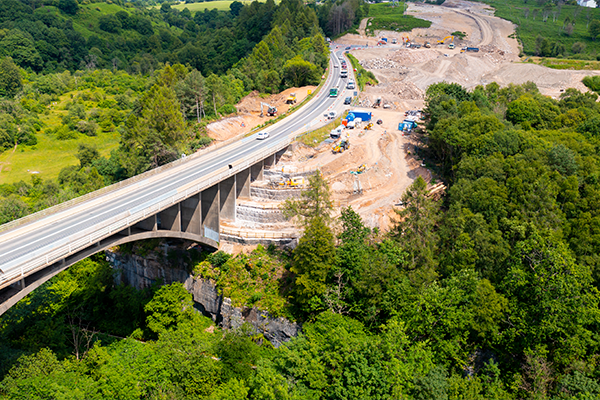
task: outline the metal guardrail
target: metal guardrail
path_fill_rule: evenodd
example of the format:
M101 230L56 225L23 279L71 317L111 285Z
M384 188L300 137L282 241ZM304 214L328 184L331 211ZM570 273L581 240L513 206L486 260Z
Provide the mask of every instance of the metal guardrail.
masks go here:
M148 215L153 215L219 182L232 176L271 155L290 144L293 139L289 137L283 141L278 142L277 146L268 148L260 152L249 159L234 165L223 172L215 173L208 178L203 177L201 182L186 185L180 192L147 207L132 214L127 211L108 220L106 225L97 227L95 231L90 233L83 232L83 236L74 238L45 254L41 254L29 262L21 263L19 258L2 266L8 270L0 278L0 286L5 286L6 283L19 279L40 268L51 264L83 249L90 245L145 219ZM10 271L11 265L20 267Z
M143 220L148 216L153 215L221 181L230 177L288 146L308 128L309 124L289 134L284 140L274 141L272 145L248 159L232 164L231 167L221 172L216 171L211 175L179 188L176 194L159 201L133 213L129 210L107 220L104 225L98 225L62 241L60 246L45 253L36 254L33 259L26 261L21 259L32 255L23 256L2 266L4 272L0 277L0 289L36 271L70 255L86 248L91 244L95 243ZM209 146L189 156L88 194L79 197L0 226L0 232L7 231L41 219L85 202L97 199L107 194L115 194L118 190L182 165L190 159L195 159L207 153L212 152L240 139L233 138L213 146ZM264 235L285 235L281 233L266 233L260 238L269 238ZM333 74L328 74L327 78L323 83L323 87L331 78ZM313 98L307 104L318 99L318 91ZM289 236L279 236L283 238Z

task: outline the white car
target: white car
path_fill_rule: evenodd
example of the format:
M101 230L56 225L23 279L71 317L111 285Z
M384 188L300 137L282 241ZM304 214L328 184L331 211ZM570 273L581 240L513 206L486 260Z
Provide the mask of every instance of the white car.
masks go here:
M269 137L269 133L264 131L257 133L257 139L259 140L263 140L268 138Z
M337 116L337 112L335 111L330 111L332 112L325 113L324 116L325 117L328 119L335 119Z

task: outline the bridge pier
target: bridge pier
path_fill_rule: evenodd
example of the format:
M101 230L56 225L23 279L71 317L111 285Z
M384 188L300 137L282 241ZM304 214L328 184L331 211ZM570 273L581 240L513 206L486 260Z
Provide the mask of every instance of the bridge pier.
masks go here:
M202 234L202 218L200 197L200 193L181 201L181 231L183 232L200 235Z
M219 184L215 184L215 185L201 192L201 209L202 231L202 235L219 243L219 236L220 218L219 214L220 204Z
M160 224L157 228L161 230L181 231L181 216L180 203L178 203L164 210L159 213Z
M153 215L141 221L134 225L134 230L151 231L156 231L158 227L157 226L157 215Z
M249 168L239 172L235 175L236 183L236 198L245 198L250 199L250 168Z
M269 169L271 168L277 163L276 154L274 154L264 159L263 163L264 167L265 168Z
M219 183L219 187L220 209L219 208L220 215L223 218L230 220L235 221L236 209L236 179L234 175L229 178L224 180Z
M262 180L264 179L263 175L264 167L264 163L263 161L259 161L259 162L251 166L250 172L251 176L251 182L258 180Z

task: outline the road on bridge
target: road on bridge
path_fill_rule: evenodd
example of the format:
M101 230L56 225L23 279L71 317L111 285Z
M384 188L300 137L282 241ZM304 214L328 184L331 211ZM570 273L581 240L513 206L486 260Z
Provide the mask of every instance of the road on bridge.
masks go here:
M292 134L298 134L314 126L323 116L325 112L335 109L341 111L345 92L345 81L340 76L340 57L344 50L336 50L331 53L329 77L317 95L292 115L264 130L269 132L270 136L267 140L256 140L256 134L242 139L197 157L192 157L178 165L127 186L125 186L64 210L60 210L35 221L17 226L0 234L0 289L27 275L38 267L32 266L32 260L45 260L45 264L53 261L47 257L52 252L97 229L106 226L106 221L125 215L131 215L172 196L209 176L214 176L216 172L259 154L265 150L284 145ZM329 89L333 87L340 87L340 95L336 98L329 98Z

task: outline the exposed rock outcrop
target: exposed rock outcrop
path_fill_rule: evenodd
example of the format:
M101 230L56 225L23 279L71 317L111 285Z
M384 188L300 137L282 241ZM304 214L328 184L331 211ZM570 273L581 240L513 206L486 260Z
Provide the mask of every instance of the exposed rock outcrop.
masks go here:
M117 272L115 278L118 283L124 283L139 289L144 289L161 280L165 285L175 282L181 282L192 295L197 309L205 315L211 318L224 329L237 329L245 323L251 324L256 333L260 333L276 347L293 337L297 336L301 329L299 324L280 317L272 317L268 312L252 307L234 307L230 298L221 295L213 282L205 279L195 278L182 268L174 268L164 265L159 256L153 253L145 257L132 254L125 254L106 251L106 258Z

